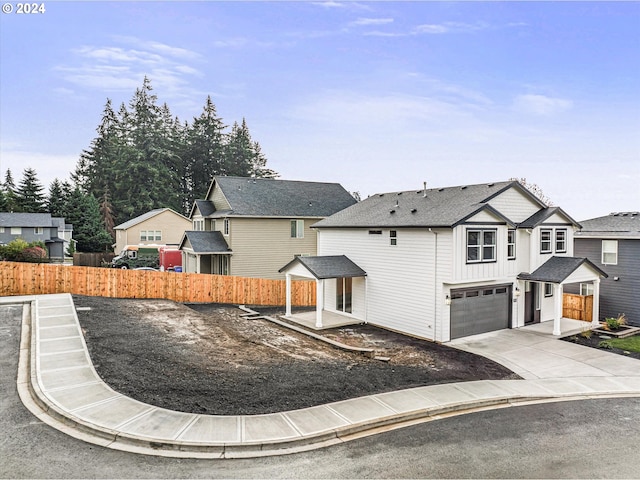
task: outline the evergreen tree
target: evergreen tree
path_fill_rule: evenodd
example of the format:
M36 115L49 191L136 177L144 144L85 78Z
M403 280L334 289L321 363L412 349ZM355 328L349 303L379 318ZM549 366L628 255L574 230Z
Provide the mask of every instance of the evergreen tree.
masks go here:
M231 131L227 138L225 149L224 167L222 174L245 177L260 177L273 178L277 176L276 172L266 168L266 157L262 154L260 146L257 142L253 142L245 119L243 118L242 124L234 123Z
M37 174L35 170L31 168L26 168L23 172L23 176L15 192L16 198L16 210L21 212L34 213L44 213L46 210L46 200L43 192L44 188L37 178Z
M85 253L109 251L111 247L112 239L103 226L98 200L91 194L87 195L77 187L70 194L65 206L64 217L66 222L74 225L74 232L73 237L76 242L76 250Z
M7 198L3 185L0 184L0 212L7 212L8 210L8 202Z
M48 198L47 201L47 211L54 217L63 217L64 210L68 194L68 184L65 190L65 185L56 177L50 185Z
M107 188L100 200L99 208L104 228L113 240L115 241L115 221L113 213L113 207L110 201L110 196Z
M185 161L185 174L183 188L185 211L190 209L194 200L205 196L213 176L224 173L225 139L224 129L226 128L222 120L217 114L216 108L210 96L208 95L203 111L199 117L195 118L186 133L186 153L183 157Z
M16 211L16 202L15 185L12 174L10 169L6 169L5 178L3 185L4 195L6 203L6 212L12 212Z

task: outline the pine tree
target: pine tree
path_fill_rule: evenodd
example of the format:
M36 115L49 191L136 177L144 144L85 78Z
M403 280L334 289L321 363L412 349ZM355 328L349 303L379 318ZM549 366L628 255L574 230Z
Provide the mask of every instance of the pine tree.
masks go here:
M76 241L76 251L88 253L108 251L111 247L112 239L103 226L98 202L92 194L87 195L77 187L71 193L66 203L63 217L67 223L73 224L74 228L74 232L73 236Z
M36 213L44 213L46 210L46 200L43 192L44 188L37 178L37 174L35 170L31 168L26 168L23 172L23 176L15 192L16 198L16 210L21 212Z
M5 178L3 185L4 195L6 203L5 211L12 212L16 211L16 202L15 185L12 174L10 169L6 169Z
M65 192L65 186L60 180L55 178L50 185L47 203L47 211L54 217L63 217L64 207L67 200L68 192L68 184Z
M227 138L227 142L225 148L225 160L223 174L245 177L260 177L273 178L277 176L276 172L266 168L266 158L261 151L260 145L256 142L253 142L245 119L243 118L241 126L235 122L230 133Z
M104 193L100 200L99 208L104 228L114 241L115 239L115 222L113 212L113 207L110 201L110 197L108 189L105 189Z

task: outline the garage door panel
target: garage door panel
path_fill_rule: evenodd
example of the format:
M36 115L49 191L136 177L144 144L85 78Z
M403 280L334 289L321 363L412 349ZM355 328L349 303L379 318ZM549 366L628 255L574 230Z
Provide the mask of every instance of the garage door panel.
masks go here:
M503 286L487 286L463 290L452 290L451 295L452 300L450 313L450 338L452 339L502 329L509 327L510 313L510 285Z

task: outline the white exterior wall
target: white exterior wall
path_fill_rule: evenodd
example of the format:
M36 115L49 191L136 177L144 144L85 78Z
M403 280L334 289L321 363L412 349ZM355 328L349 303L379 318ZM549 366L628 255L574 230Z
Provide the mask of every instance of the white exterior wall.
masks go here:
M542 207L515 188L511 188L492 199L488 203L498 211L514 222L519 223L527 219L537 212Z
M367 272L366 288L364 278L354 283L353 296L354 314L366 308L366 321L392 330L400 331L427 339L436 339L435 322L438 306L444 302L436 302L437 292L442 290L434 287L435 263L434 252L434 234L424 229L397 229L397 246L390 245L389 229L382 229L382 235L370 235L367 229L323 229L318 232L318 255L345 255ZM328 286L325 292L325 298L335 306L335 282L324 282L334 284L333 295ZM367 305L363 304L365 288Z

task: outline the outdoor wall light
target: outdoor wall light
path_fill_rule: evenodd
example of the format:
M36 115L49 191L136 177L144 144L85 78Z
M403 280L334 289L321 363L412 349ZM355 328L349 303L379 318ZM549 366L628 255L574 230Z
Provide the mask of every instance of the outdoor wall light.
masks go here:
M451 299L449 295L447 294L445 297L445 305L451 305Z
M519 297L521 292L520 291L519 287L515 287L514 293L514 297L517 298Z

